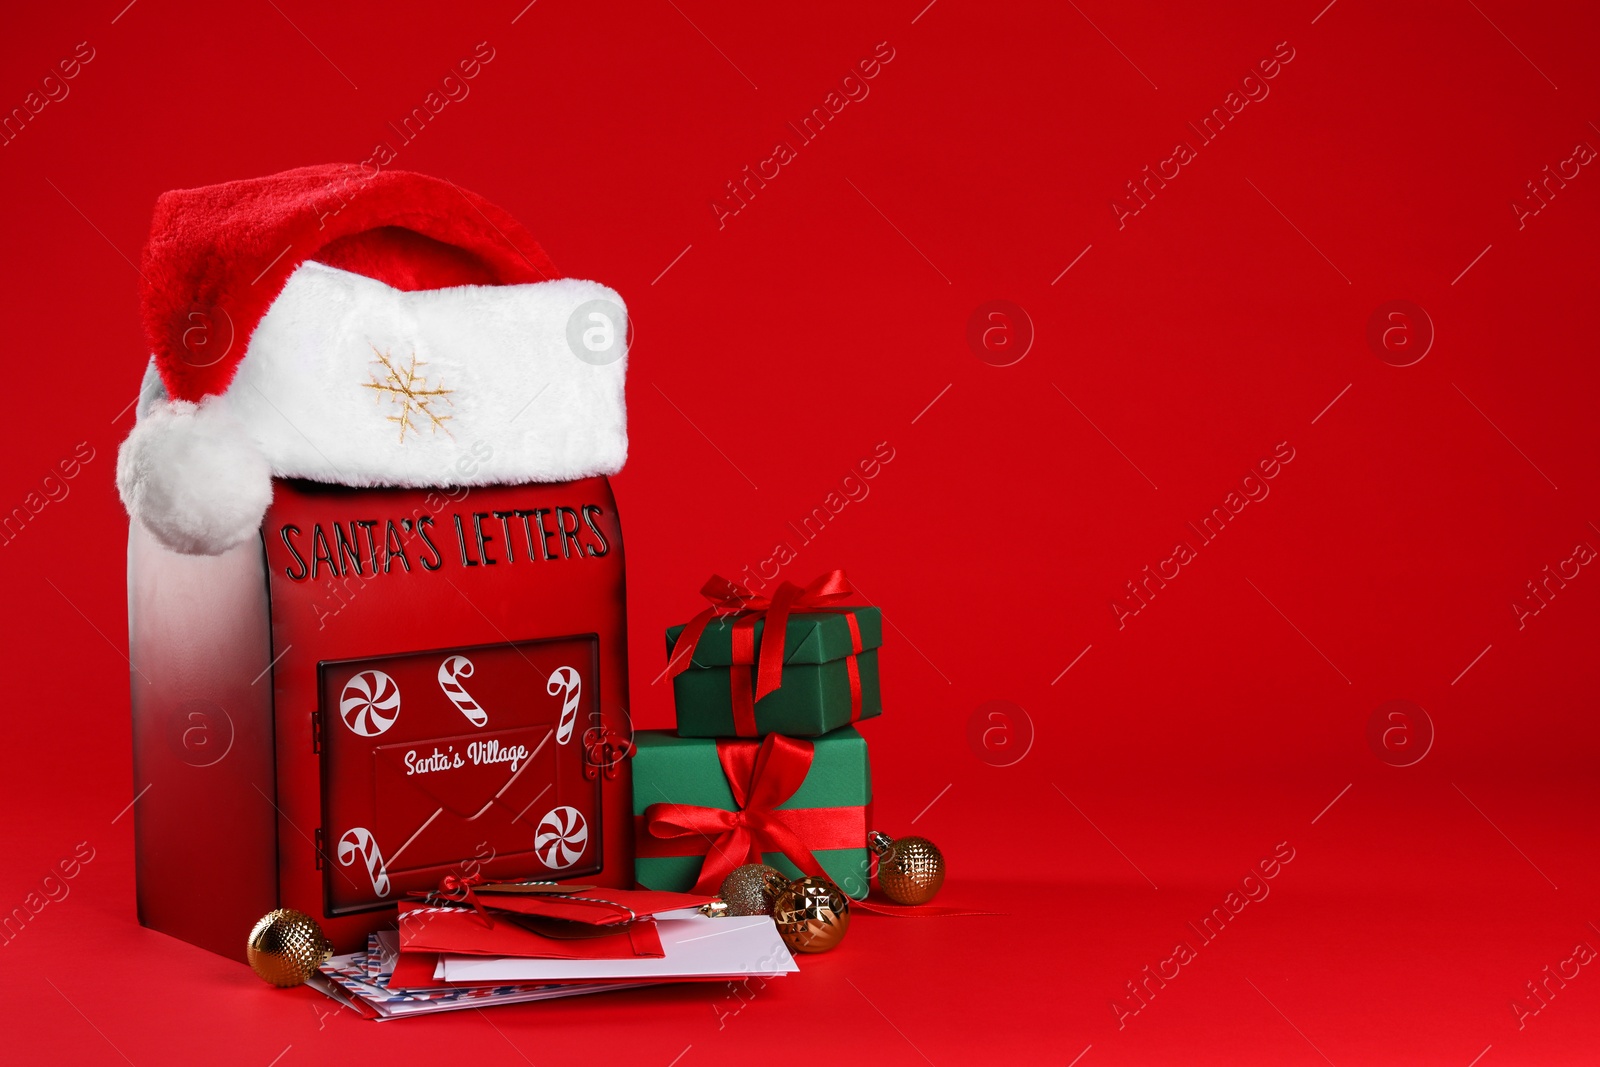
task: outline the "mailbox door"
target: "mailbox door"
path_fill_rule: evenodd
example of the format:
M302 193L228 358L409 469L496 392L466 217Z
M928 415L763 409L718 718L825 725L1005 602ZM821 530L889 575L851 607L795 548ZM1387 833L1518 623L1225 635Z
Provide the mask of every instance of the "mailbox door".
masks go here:
M518 874L551 879L599 874L603 857L602 777L587 772L580 720L588 724L596 710L598 649L593 635L322 662L319 666L322 829L334 862L324 861L324 904L330 916L387 907L409 892L431 890L464 862L491 860L514 865Z

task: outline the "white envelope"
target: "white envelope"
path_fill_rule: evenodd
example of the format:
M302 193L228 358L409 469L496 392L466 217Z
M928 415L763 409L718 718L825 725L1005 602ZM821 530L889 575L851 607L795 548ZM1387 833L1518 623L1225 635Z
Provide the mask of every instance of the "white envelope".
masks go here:
M679 910L657 920L665 957L604 960L571 960L442 956L434 977L447 981L484 984L544 981L577 981L601 979L661 979L665 978L772 977L800 970L769 916L711 918Z

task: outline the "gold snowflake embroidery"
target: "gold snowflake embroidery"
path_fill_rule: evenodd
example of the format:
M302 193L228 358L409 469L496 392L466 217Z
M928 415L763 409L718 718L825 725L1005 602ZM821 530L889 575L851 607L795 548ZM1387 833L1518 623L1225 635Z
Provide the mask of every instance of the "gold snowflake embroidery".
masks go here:
M453 416L439 413L434 407L438 403L454 406L449 397L454 390L444 388L442 381L435 387L429 387L425 374L418 370L427 365L412 353L408 363L402 367L387 351L380 352L375 346L371 346L376 356L374 363L379 364L384 372L382 380L374 373L371 380L361 386L374 391L376 400L381 403L386 397L399 407L398 414L386 416L386 420L399 424L399 441L405 442L407 433L414 432L419 435L425 425L431 433L441 430L453 438L445 424Z

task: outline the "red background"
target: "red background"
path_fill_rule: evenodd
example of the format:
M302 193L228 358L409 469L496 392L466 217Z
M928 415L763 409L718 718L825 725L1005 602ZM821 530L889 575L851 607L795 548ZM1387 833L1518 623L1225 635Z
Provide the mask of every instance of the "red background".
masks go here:
M0 1009L15 1055L63 1062L572 1061L614 1046L638 1062L1034 1062L1593 1063L1600 975L1585 967L1520 1026L1511 1002L1583 943L1600 948L1594 702L1600 581L1583 570L1519 630L1513 600L1582 541L1599 547L1592 303L1600 182L1586 167L1520 228L1509 203L1581 141L1599 147L1594 17L1576 5L1260 3L1177 11L1157 5L820 4L783 12L696 0L631 5L245 4L112 3L13 12L0 42L6 110L86 39L96 57L0 154L10 329L2 506L18 506L82 440L96 458L3 549L10 671L0 906L15 907L82 840L95 858L2 952ZM734 1016L726 988L683 986L374 1027L309 991L269 992L245 969L134 925L122 510L111 477L144 361L134 267L157 193L331 159L358 161L481 40L496 57L394 162L472 187L523 218L564 271L615 285L636 320L630 384L632 460L615 482L629 547L633 707L641 726L671 722L660 633L690 615L705 576L756 564L882 440L896 456L783 573L797 581L842 564L892 623L883 655L887 714L871 724L878 822L940 841L952 867L947 902L989 905L1003 917L859 921L844 946L758 994ZM1281 841L1296 851L1270 889L1121 1029L1111 1003ZM1284 440L1296 459L1124 629L1108 604ZM1122 230L1108 203L1285 40L1296 58ZM721 228L709 203L885 40L895 57L819 137ZM991 367L965 340L974 309L999 298L1026 308L1038 338L1019 364ZM1415 366L1391 367L1365 340L1374 309L1401 298L1426 308L1438 339ZM1394 698L1422 705L1438 736L1420 763L1391 767L1367 741L1368 718ZM991 699L1020 704L1036 735L1020 763L990 765L1024 727L969 743L968 719Z

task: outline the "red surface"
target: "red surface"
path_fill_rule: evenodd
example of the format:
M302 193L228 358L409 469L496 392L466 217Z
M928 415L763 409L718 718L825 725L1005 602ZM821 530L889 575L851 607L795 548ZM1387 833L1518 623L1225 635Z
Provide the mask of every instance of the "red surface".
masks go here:
M0 44L8 109L87 39L95 55L0 153L11 336L3 504L38 510L3 549L12 681L4 781L4 907L19 906L60 863L75 873L0 955L0 1011L13 1057L68 1062L577 1061L612 1043L645 1065L860 1058L886 1063L1200 1063L1592 1063L1600 1033L1600 974L1584 966L1519 1027L1512 1001L1599 935L1594 641L1600 594L1573 546L1599 545L1592 300L1600 190L1588 167L1512 209L1596 132L1595 17L1574 5L1313 3L1190 9L1078 3L1007 12L951 0L873 8L835 3L769 15L747 5L373 5L350 12L293 0L225 9L114 3L12 14ZM991 903L1006 917L858 921L843 947L746 999L695 985L374 1026L308 991L271 992L242 967L134 925L132 858L122 515L110 479L142 365L134 267L159 192L336 158L359 162L484 39L496 57L397 154L396 165L449 177L521 218L565 271L616 285L634 313L630 466L614 482L628 537L633 700L639 726L670 722L660 633L691 616L706 575L777 567L799 581L837 564L886 612L885 716L869 724L879 822L940 841L953 869L941 903ZM1121 1030L1112 1003L1282 842L1296 857ZM1286 40L1295 57L1120 230L1110 202ZM1113 602L1235 491L1256 495L1119 630ZM968 348L969 318L992 299L1024 306L1037 337L1022 361L996 368ZM1421 362L1398 368L1368 347L1368 319L1394 299L1425 307L1438 336ZM1368 742L1369 719L1392 699L1425 707L1437 736L1421 762L1397 768ZM885 40L893 55L811 142L790 131ZM996 699L1026 708L1033 746L1008 768L981 759L1022 727L969 718ZM746 165L772 176L717 212L708 205ZM1270 481L1243 481L1283 441L1295 452ZM808 541L788 527L830 502L838 512ZM871 480L852 477L881 441L894 451Z

